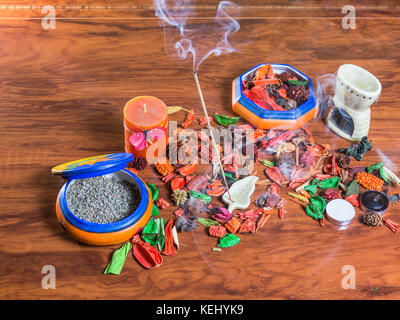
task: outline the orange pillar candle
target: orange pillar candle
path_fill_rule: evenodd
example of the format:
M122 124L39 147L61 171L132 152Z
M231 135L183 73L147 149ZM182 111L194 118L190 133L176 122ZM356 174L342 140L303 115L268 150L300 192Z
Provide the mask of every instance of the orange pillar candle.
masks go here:
M125 151L131 153L136 157L141 156L145 158L150 163L154 163L156 159L166 154L168 119L168 112L166 104L161 100L155 97L149 96L139 96L128 101L124 108L124 123L125 145Z

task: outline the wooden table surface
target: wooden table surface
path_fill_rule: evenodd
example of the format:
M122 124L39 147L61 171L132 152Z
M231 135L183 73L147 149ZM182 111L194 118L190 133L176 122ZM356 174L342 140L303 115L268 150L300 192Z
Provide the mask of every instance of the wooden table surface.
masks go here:
M102 274L115 247L93 247L80 244L73 240L59 226L54 212L55 200L63 181L50 173L52 167L64 162L85 157L124 150L122 111L124 105L130 98L140 95L155 95L168 104L194 108L200 118L201 108L191 70L191 60L180 60L165 50L163 30L154 16L151 1L68 1L68 7L62 0L52 1L57 13L56 30L44 30L41 25L43 1L14 1L13 6L0 5L0 200L0 299L365 299L400 299L400 253L399 236L385 227L369 228L354 220L347 230L339 231L331 224L322 227L304 213L300 205L290 201L286 219L272 218L259 233L244 235L239 245L221 252L210 251L216 244L215 238L208 237L203 227L180 235L182 247L177 257L166 257L160 269L148 271L140 267L130 253L120 276ZM382 160L400 165L400 113L399 109L400 23L398 1L352 1L357 11L356 30L345 30L341 28L342 8L348 1L274 1L266 6L261 1L239 1L243 8L233 13L239 18L241 29L233 38L240 51L229 55L208 58L200 67L199 75L209 112L231 113L231 81L250 67L263 62L287 63L299 69L315 81L320 75L335 72L342 63L358 64L380 78L383 89L378 103L372 107L372 120L369 136L374 146L361 163L369 165ZM337 137L317 119L307 124L317 141L339 147L347 146L348 142ZM218 1L201 1L196 24L212 21ZM46 290L41 287L43 265L53 265L56 269L56 290ZM356 269L356 289L342 289L342 267L350 264ZM150 166L141 174L144 179L159 186L161 196L167 199L169 192ZM395 221L400 222L400 207L392 204L387 213ZM169 119L182 121L185 113L175 113ZM172 208L161 212L161 217L172 218ZM265 187L259 186L255 195ZM264 177L260 167L259 176Z

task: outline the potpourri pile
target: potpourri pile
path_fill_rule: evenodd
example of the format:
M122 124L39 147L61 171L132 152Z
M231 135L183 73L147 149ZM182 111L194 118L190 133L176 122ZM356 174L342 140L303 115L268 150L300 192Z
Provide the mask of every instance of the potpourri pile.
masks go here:
M198 164L184 164L172 165L166 158L154 165L154 169L159 173L160 179L170 191L170 199L158 199L158 189L154 184L148 183L154 202L152 217L143 230L133 238L133 253L139 263L146 268L160 267L163 255L177 255L179 247L178 232L189 232L201 226L207 229L209 236L217 239L216 246L211 250L216 251L239 244L241 235L245 233L257 233L274 214L281 219L286 219L288 215L284 207L290 201L294 201L302 205L305 213L322 227L326 224L325 211L327 203L334 199L345 199L355 207L360 207L359 195L365 190L383 191L391 202L399 202L400 196L392 193L392 187L400 186L400 179L381 162L365 167L357 164L372 147L372 143L365 137L358 143L343 149L332 150L330 145L316 142L307 128L283 131L272 129L266 130L256 129L249 124L237 125L239 118L215 114L215 122L229 130L240 129L253 129L251 136L247 136L247 142L255 141L254 155L248 155L237 152L246 146L233 146L233 152L221 159L230 191L236 181L255 174L256 170L246 167L246 157L254 156L255 167L262 168L264 175L255 183L266 187L263 192L257 195L254 202L246 209L229 212L221 200L221 196L227 191L218 166L213 160L213 174L198 173ZM390 220L367 214L359 220L368 226L386 225L393 233L399 229L400 225ZM213 154L209 135L196 130L198 140L209 141L209 154L199 149L199 157L211 159ZM174 216L167 220L157 217L160 209L175 206ZM181 128L176 129L181 133L192 124L195 118L191 109ZM249 190L238 190L245 195ZM221 154L223 148L219 146Z
M278 74L274 72L271 65L267 64L254 71L249 77L249 79L242 80L242 89L245 96L262 108L269 110L282 111L287 111L295 109L307 100L309 96L309 84L307 80L299 79L295 75L288 72L285 72Z

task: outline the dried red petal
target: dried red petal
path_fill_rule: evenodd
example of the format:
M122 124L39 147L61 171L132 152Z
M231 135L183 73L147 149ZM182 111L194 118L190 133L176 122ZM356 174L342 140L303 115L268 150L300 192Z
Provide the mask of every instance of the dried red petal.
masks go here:
M158 251L148 243L141 240L140 240L135 243L134 243L132 251L134 256L141 265L146 268L149 269L155 268L160 266L161 265L163 261L162 257Z
M253 208L244 212L239 213L240 219L244 220L246 219L250 219L257 220L260 215L263 211L263 209L262 208L254 207Z
M188 182L187 186L188 190L199 191L206 188L208 183L208 180L206 176L195 176Z
M161 180L165 183L169 182L175 175L173 172L171 173L170 173L163 177Z
M286 131L265 143L265 148L269 147L273 147L274 145L284 141L288 141L292 139L293 138L295 134L292 130L287 130L289 131Z
M185 185L185 179L182 177L175 177L171 182L171 189L174 193L175 190L182 189Z
M178 169L177 172L184 176L190 175L192 174L197 170L198 164L188 164Z
M276 182L279 186L283 186L284 182L284 177L280 171L278 167L270 167L265 169L265 173L268 178L274 182Z
M188 114L186 118L186 119L182 125L182 127L186 129L187 128L191 125L194 119L194 111L195 110L191 109Z
M226 187L223 186L216 188L212 190L207 190L206 193L211 196L217 197L222 195L224 194L226 189L224 188Z
M184 214L184 210L181 208L178 209L174 212L175 216L179 217L183 215Z
M227 222L225 224L226 229L233 234L237 232L237 231L240 227L241 223L237 218L234 217Z
M204 126L208 124L207 119L206 117L199 119L199 124L202 126ZM214 119L210 116L209 115L208 119L211 124L211 121Z
M248 219L244 221L240 227L238 232L241 233L249 233L247 232L255 233L256 231L256 224L254 220L252 219Z
M169 256L176 255L177 253L176 248L175 250L174 243L172 229L174 221L172 220L174 219L170 219L167 224L164 230L165 237L165 241L164 248L162 252L162 254Z
M338 166L336 162L336 158L335 155L333 155L327 159L325 163L323 168L323 172L331 175L336 176L338 173Z
M263 212L258 221L257 220L257 224L256 231L257 231L262 228L269 219L270 219L271 215L271 214L266 213L268 212Z
M360 203L359 205L359 195L357 194L353 194L348 196L344 199L349 202L355 207L359 207Z
M222 186L222 184L221 180L217 180L212 183L208 185L208 189L214 190L215 189L218 187Z
M280 207L278 210L278 215L280 219L284 219L284 211L283 207Z

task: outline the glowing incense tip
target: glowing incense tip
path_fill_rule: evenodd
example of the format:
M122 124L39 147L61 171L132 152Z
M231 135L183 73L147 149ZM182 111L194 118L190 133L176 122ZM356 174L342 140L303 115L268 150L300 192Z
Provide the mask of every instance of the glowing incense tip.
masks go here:
M212 128L210 123L208 114L207 110L202 93L202 92L198 78L196 71L193 68L193 72L195 81L199 95L201 103L209 131L210 131L210 135L214 152L217 157L226 189L230 200L233 202L229 191L229 187L227 182L226 179L225 174L221 160L218 149L216 145L214 137Z

